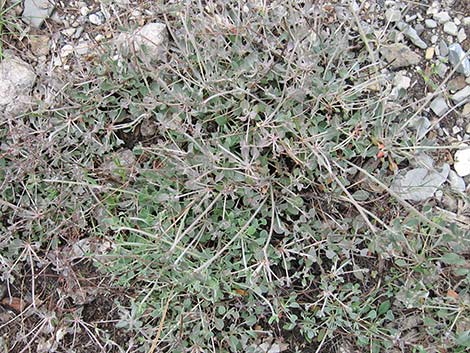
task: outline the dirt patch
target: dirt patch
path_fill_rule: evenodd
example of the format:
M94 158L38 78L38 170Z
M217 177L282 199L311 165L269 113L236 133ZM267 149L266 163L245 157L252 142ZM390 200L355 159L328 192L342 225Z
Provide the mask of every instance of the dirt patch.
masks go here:
M89 260L84 260L71 265L67 270L55 268L51 262L41 270L24 265L13 284L6 291L0 307L0 335L3 339L9 353L40 352L78 352L120 352L119 347L127 347L131 338L124 329L118 329L115 324L120 319L115 302L127 303L127 293L122 289L112 285L111 279L102 276Z

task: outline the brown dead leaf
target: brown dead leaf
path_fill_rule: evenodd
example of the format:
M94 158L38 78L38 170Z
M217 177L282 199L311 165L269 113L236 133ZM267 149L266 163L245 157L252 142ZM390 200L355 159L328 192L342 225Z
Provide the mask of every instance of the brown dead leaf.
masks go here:
M11 309L15 311L19 312L23 311L26 306L26 303L21 299L20 298L12 297L11 299L9 298L4 298L1 302L2 305L6 306Z
M447 296L454 299L458 300L459 298L459 294L455 291L451 289L450 288L447 292Z
M241 289L235 289L235 292L240 295L243 296L247 296L248 294L249 293L245 290Z

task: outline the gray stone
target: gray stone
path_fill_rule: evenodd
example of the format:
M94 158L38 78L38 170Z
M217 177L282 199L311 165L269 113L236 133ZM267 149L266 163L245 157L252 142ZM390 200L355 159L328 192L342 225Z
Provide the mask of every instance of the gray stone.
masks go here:
M426 49L427 48L427 44L420 38L417 32L414 28L407 24L403 22L399 22L398 24L397 22L397 28L416 46L422 49Z
M401 20L401 11L397 9L391 8L385 11L385 17L388 22L397 22Z
M22 16L23 21L35 28L40 28L43 23L45 19L49 17L53 11L55 7L55 0L24 0L24 8Z
M138 29L131 33L121 33L116 40L116 44L122 55L127 56L137 51L144 55L149 60L147 61L164 60L166 56L166 52L167 30L165 24L154 22L156 23L150 23Z
M454 43L449 46L449 62L455 67L457 67L456 71L463 74L468 77L470 74L470 62L465 52L462 48L460 44Z
M419 23L414 26L416 27L414 27L418 35L420 35L424 32L425 28L421 23Z
M470 16L468 17L463 18L462 23L464 26L470 26Z
M416 131L416 136L417 140L420 140L425 137L428 130L431 125L431 123L427 117L422 116L418 116L413 119L413 120L410 125L412 127L417 130Z
M449 69L448 66L441 62L438 62L436 69L437 73L440 78L444 78L445 77L448 70Z
M428 28L432 29L437 27L437 22L431 19L426 19L425 22L425 26Z
M447 22L451 21L451 18L448 12L438 12L433 15L433 19L437 21L442 24Z
M466 86L466 87L457 92L453 95L450 98L457 104L469 98L470 96L470 86Z
M380 53L390 65L393 69L398 68L410 66L418 64L421 60L421 56L414 52L409 48L405 45L400 43L395 43L395 44L384 46L380 49Z
M447 43L443 40L442 39L439 43L439 49L440 55L444 57L447 56L449 52Z
M445 33L446 33L453 36L457 36L458 32L458 28L456 24L452 22L446 22L444 25L443 29Z
M0 122L4 117L12 117L26 112L32 103L30 95L36 79L36 75L31 66L20 59L7 52L4 59L0 64Z
M458 31L457 38L458 42L461 43L467 39L467 36L464 28L462 28Z
M443 96L438 96L431 102L430 107L431 109L437 116L441 117L448 112L449 108L446 101Z
M404 174L400 173L393 181L391 186L391 190L398 194L402 198L405 200L410 200L418 202L420 201L424 201L432 197L441 185L447 180L450 170L449 164L444 164L442 168L439 172L433 168L418 168L410 170Z

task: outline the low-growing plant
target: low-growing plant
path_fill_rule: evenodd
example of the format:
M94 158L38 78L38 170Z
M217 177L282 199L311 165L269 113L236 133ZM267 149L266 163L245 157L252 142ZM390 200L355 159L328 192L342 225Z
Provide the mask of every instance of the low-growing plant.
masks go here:
M410 157L397 147L409 143L407 132L399 125L409 117L405 111L388 112L387 88L379 95L369 89L379 78L368 51L357 46L364 38L354 23L331 24L321 6L305 6L293 0L277 4L209 2L195 6L177 2L161 8L161 20L167 24L170 36L167 61L151 64L143 58L124 59L114 55L114 48L105 49L94 67L94 79L73 86L65 93L73 106L23 118L17 126L45 134L40 144L29 146L25 137L6 137L12 127L2 127L1 136L14 151L29 150L29 154L4 159L3 205L10 208L3 226L13 238L16 223L26 238L53 249L72 241L54 231L76 228L112 242L112 250L104 255L89 254L99 268L114 277L117 285L135 289L131 303L119 304L117 327L136 335L138 351L203 352L261 352L265 339L272 337L287 345L290 351L320 352L349 345L360 351L380 352L393 349L422 352L433 347L460 350L468 348L468 327L456 326L459 318L468 315L467 234L441 218L431 204L413 206L397 197L388 187L396 169ZM25 219L15 213L21 208L38 212ZM44 159L33 158L34 151Z

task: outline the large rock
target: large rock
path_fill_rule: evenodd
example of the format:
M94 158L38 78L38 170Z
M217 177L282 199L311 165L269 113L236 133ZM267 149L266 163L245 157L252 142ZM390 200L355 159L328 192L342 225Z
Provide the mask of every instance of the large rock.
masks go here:
M131 33L121 33L118 37L116 43L122 55L125 56L136 54L146 61L154 62L157 61L164 60L166 55L167 30L165 24L154 22L156 23L150 23L138 29Z
M43 23L45 19L49 17L53 11L55 6L55 0L24 0L24 8L22 16L23 20L30 25L35 28L40 28Z
M384 46L379 50L381 54L390 65L393 69L416 65L421 62L421 57L410 49L405 45L398 43L390 45Z
M392 190L405 200L409 200L418 202L420 201L424 201L434 196L434 194L442 184L446 181L450 171L450 168L448 164L444 164L440 172L432 168L416 168L404 173L400 173L394 180L391 186Z
M4 117L10 117L26 112L31 105L31 92L36 79L36 75L31 66L19 58L6 53L4 60L0 64L0 120Z

